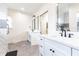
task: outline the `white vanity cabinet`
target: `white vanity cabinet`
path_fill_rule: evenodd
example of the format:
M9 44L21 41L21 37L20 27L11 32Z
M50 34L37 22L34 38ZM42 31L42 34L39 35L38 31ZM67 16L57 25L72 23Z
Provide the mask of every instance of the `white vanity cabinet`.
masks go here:
M45 49L45 54L49 56L70 56L71 54L71 48L57 42L49 39L45 39L45 47L46 51Z
M71 48L64 45L58 42L48 39L44 37L41 37L39 43L39 47L40 55L43 56L71 56Z
M72 50L72 56L79 56L79 50L73 49Z
M54 38L50 39L45 37L41 37L40 41L39 42L40 50L39 48L40 52L40 55L45 56L79 56L79 50L72 47L66 45L55 40L53 40L57 38Z
M61 38L59 39L58 37L58 39L55 37L49 38L44 36L38 35L35 33L31 33L30 38L31 36L31 44L34 45L39 45L39 55L42 56L79 56L79 50L78 50L67 44L67 40L66 43L65 44L62 42L65 42L63 39L62 41ZM60 40L61 40L60 42L59 40ZM71 42L70 41L70 43L71 43Z
M48 44L46 45L45 46L45 56L64 56L64 54L60 51L59 50L54 48L52 45Z
M40 37L39 33L36 33L30 32L28 35L29 38L28 39L31 43L31 45L38 45L40 38Z

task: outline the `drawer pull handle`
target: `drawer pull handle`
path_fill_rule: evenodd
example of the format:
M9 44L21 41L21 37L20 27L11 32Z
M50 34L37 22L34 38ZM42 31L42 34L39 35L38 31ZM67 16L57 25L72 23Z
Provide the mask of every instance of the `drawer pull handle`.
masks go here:
M52 51L52 49L49 50Z
M42 39L41 38L41 40L42 40Z
M55 52L55 51L51 49L49 50L52 51L54 54Z
M52 52L55 53L54 49Z

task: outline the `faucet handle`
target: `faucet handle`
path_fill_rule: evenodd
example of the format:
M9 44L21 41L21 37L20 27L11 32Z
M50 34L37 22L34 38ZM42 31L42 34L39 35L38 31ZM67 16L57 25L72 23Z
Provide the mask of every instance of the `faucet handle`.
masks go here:
M62 33L58 33L61 34L62 37L64 35Z
M74 35L72 34L70 32L68 37L71 38L71 35Z

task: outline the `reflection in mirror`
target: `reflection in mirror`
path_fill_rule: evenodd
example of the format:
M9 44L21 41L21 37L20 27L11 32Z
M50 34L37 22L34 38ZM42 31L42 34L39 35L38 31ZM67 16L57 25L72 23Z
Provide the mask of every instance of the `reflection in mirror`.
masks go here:
M36 26L35 23L36 25L35 15L33 15L32 26L32 30L33 32L36 28Z
M37 16L36 18L37 26L38 31L39 29L39 16Z
M76 14L77 22L77 32L79 32L79 13Z
M62 28L69 31L74 32L79 32L79 3L58 3L57 6L57 31L60 31L61 29Z
M61 29L70 31L68 30L70 30L69 27L69 14L68 9L66 5L67 4L58 3L57 8L57 31L58 31L62 30Z

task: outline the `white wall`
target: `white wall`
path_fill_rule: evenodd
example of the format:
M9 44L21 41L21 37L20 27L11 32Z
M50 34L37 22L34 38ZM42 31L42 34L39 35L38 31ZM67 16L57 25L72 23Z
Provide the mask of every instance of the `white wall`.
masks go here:
M10 43L15 43L21 41L27 40L27 31L31 30L30 29L29 27L31 27L32 23L32 16L28 14L25 14L14 10L10 10L9 8L8 14L12 19L12 27L14 28L10 29L9 38Z
M56 4L49 4L48 13L48 34L51 35L56 35L56 28L57 16L57 9Z
M56 33L56 23L57 19L56 12L57 11L56 8L56 4L52 3L53 4L49 3L51 4L47 4L41 7L39 11L38 11L33 15L39 16L48 10L48 35L55 35Z
M7 19L7 11L8 11L6 7L0 6L0 19Z
M6 29L4 29L4 30L0 28L0 56L5 56L6 52L7 54L8 49L8 45L7 40L8 42L6 35ZM7 18L7 8L3 6L0 5L0 19L6 20Z

